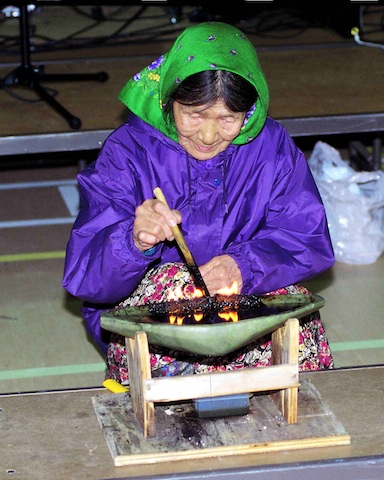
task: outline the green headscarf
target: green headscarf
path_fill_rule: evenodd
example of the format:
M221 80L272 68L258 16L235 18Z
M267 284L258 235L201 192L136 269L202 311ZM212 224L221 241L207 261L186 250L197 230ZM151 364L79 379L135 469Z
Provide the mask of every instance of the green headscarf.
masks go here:
M118 97L128 108L132 112L146 122L158 129L173 140L178 141L176 128L165 121L162 109L174 89L185 79L191 75L206 70L225 70L238 74L247 80L255 87L258 94L256 105L247 113L245 121L240 133L233 141L234 144L244 144L255 138L261 130L265 122L269 103L269 96L268 87L254 47L247 37L239 30L231 25L219 22L206 22L194 26L188 27L176 40L170 51L162 56L128 81Z

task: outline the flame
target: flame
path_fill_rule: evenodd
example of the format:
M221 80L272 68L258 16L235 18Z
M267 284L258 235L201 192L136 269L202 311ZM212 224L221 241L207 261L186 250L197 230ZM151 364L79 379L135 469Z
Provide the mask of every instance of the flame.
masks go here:
M219 289L217 293L222 295L226 295L230 296L231 295L238 294L238 283L235 281L234 281L231 287L224 287L221 289Z
M218 315L221 319L222 318L227 321L238 322L239 318L238 317L238 313L234 311L227 311L225 312L219 312Z
M238 322L239 318L237 312L233 311L226 311L224 312L219 312L218 315L221 318L227 321ZM228 296L236 294L238 294L238 285L236 281L234 281L231 287L225 287L219 290L218 291L219 294Z
M168 300L170 301L175 300L182 298L182 291L181 287L177 287L173 290L171 290L168 292L167 299Z
M218 290L217 294L223 295L230 296L238 293L238 285L236 281L234 281L231 287L225 287ZM227 321L237 322L239 320L237 312L233 311L226 311L224 312L219 312L218 315L221 318ZM181 287L176 287L175 289L168 292L167 299L170 301L185 298ZM169 316L169 323L172 324L182 325L185 317L171 314ZM199 289L195 289L191 297L194 298L200 298L204 296L203 291ZM194 320L197 322L201 321L205 315L202 313L194 313Z
M169 323L172 324L178 323L176 324L178 325L182 325L184 317L171 314L169 316Z
M180 286L173 289L175 290L171 290L168 292L167 299L168 301L177 300L181 299L186 297L183 294L182 288ZM195 289L190 297L195 298L200 298L204 295L203 291L199 289Z
M169 291L167 297L168 301L178 300L184 298L183 292L180 286L174 289ZM169 323L173 325L173 324L182 325L185 317L171 314L169 316ZM204 296L204 292L199 289L195 289L192 294L190 298L200 298ZM197 322L201 321L204 316L204 313L194 313L194 320Z
M198 289L197 289L195 290L194 291L192 297L195 298L200 298L204 296L204 294L202 290Z

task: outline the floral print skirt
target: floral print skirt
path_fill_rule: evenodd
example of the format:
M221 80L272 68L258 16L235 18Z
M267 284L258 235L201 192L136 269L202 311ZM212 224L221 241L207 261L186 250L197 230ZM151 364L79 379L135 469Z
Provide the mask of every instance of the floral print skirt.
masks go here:
M149 346L152 377L169 376L187 374L198 374L208 372L267 366L271 364L271 333L254 342L224 356L218 357L205 357L187 352L175 351L162 347L150 344ZM190 299L194 298L195 286L185 265L177 263L168 263L149 271L132 295L118 305L118 307L143 305L150 303L168 301L170 292L176 289L182 298ZM320 317L320 313L317 311L300 319L299 340L299 371L310 370L320 370L333 368L333 360L329 345ZM123 336L116 334L112 334L107 353L107 369L106 378L115 380L123 384L129 384L125 340ZM293 285L269 293L279 295L300 293L308 294L309 292L305 287L298 285Z

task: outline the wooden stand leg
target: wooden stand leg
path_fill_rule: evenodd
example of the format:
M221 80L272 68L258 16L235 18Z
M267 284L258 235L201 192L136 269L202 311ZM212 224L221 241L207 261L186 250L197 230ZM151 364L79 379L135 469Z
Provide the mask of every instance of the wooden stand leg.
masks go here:
M145 381L151 378L151 374L147 336L145 332L137 332L134 339L130 338L126 338L126 345L127 359L130 383L130 391L132 406L134 412L137 419L141 425L143 432L145 438L155 436L154 407L154 403L146 400L145 393Z
M134 413L143 430L144 438L155 436L155 419L154 402L161 402L224 395L243 393L245 385L253 391L262 391L275 390L272 397L288 423L297 423L298 408L299 368L298 362L299 320L294 318L288 320L284 325L272 333L272 367L226 372L217 372L200 375L187 375L179 377L151 379L151 374L148 343L146 332L136 332L134 339L126 337L126 346L130 385L131 402Z
M298 319L289 319L286 324L272 333L272 365L287 364L297 364L297 383L299 378L298 354L299 338L299 323ZM287 388L280 390L273 394L272 397L288 423L297 423L298 413L298 387Z

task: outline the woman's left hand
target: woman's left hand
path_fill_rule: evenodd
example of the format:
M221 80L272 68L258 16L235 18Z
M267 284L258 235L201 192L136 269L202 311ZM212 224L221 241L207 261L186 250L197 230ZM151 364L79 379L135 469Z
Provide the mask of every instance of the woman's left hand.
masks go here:
M221 289L226 287L230 289L235 281L237 284L237 293L241 292L242 284L242 278L240 270L234 259L228 255L222 255L215 257L205 264L199 267L199 269L211 296L215 294Z

